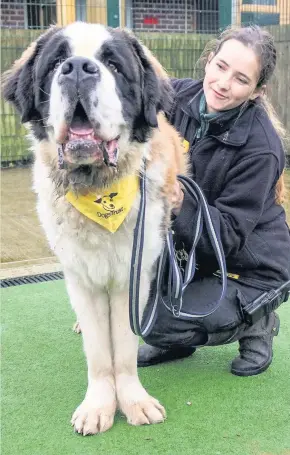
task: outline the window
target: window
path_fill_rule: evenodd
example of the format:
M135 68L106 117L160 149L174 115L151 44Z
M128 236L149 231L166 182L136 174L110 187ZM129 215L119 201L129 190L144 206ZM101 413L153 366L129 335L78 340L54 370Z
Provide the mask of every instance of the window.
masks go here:
M46 0L43 2L40 0L30 0L26 5L26 16L27 28L32 29L43 29L48 28L52 24L56 24L56 0Z
M260 26L275 25L279 25L280 21L280 14L263 13L253 12L242 12L241 17L242 24L256 24Z

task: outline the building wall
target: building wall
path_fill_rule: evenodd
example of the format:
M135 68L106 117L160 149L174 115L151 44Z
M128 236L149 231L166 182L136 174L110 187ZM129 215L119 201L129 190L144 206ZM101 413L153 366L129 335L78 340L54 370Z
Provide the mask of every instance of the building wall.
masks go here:
M184 31L186 25L185 14L185 0L178 0L162 2L149 2L141 0L133 0L132 5L133 27L134 31L153 31L180 32ZM195 19L190 13L187 14L188 26L188 31L193 31Z
M23 0L11 0L7 1L3 0L1 3L1 27L8 28L25 28L25 9L24 5Z

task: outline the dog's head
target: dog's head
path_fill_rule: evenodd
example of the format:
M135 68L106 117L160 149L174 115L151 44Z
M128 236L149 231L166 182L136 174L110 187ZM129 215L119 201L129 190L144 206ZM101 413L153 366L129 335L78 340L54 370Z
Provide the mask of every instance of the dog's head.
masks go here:
M101 25L76 22L63 28L53 27L36 41L29 48L6 75L4 85L4 97L17 107L23 122L28 122L34 138L39 141L47 141L54 144L53 150L55 162L57 158L57 145L61 145L64 160L70 170L78 170L89 176L88 167L92 167L96 173L108 172L110 166L118 168L132 142L145 143L148 139L153 128L157 127L157 114L160 110L167 111L170 105L170 84L150 54L129 31L113 29Z

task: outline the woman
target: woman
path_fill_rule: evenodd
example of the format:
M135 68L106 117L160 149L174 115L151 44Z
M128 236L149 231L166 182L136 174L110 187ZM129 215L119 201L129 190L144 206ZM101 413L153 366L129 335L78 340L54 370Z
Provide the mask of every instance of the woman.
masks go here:
M225 30L208 53L204 79L200 81L187 80L172 80L176 100L169 118L189 145L191 176L201 187L207 199L212 217L218 225L226 259L228 273L227 294L219 308L211 315L202 319L191 319L175 318L162 304L158 309L158 316L153 330L139 350L138 366L146 366L191 355L198 346L220 345L238 340L240 355L234 359L231 365L231 372L236 375L247 376L258 374L266 370L271 363L273 338L279 331L279 316L273 312L262 317L252 325L245 324L242 308L267 290L276 289L290 278L290 237L284 210L281 205L284 188L282 175L285 163L285 155L282 143L283 129L269 103L263 96L268 82L274 71L276 60L276 53L272 36L258 26ZM208 310L219 294L220 280L217 263L207 235L203 233L196 250L198 267L197 275L183 304L189 313ZM196 204L179 183L176 191L173 226L176 255L182 267L193 242L193 229L196 210ZM286 290L280 297L280 303L287 298Z

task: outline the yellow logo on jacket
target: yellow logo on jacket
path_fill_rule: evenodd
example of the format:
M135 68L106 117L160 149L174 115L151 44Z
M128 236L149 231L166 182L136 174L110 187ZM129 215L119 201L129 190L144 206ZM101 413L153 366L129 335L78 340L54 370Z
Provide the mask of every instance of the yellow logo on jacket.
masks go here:
M139 186L139 178L134 175L125 177L108 188L101 189L83 196L77 196L71 190L66 194L66 198L77 210L90 219L104 227L112 233L116 232L127 216L131 209L138 192Z
M182 143L185 153L188 153L190 144L189 143L186 139L183 139Z

